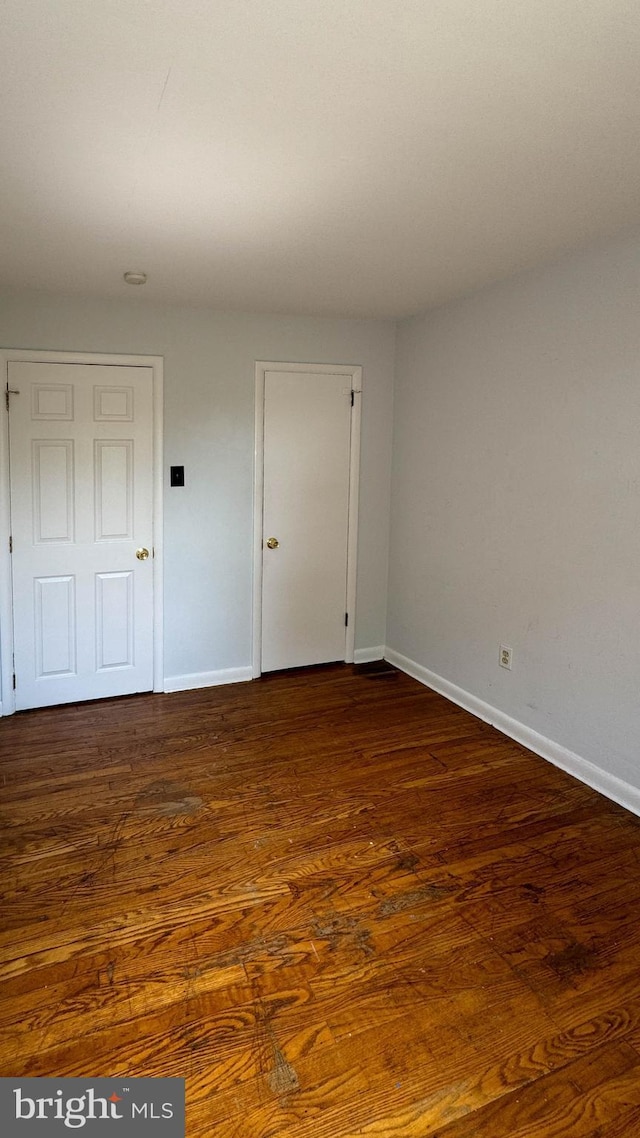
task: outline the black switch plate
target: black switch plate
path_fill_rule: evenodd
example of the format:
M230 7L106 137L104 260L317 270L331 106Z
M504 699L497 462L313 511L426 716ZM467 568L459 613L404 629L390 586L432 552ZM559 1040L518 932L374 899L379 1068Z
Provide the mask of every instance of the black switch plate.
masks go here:
M171 487L184 487L184 466L170 466L170 483Z

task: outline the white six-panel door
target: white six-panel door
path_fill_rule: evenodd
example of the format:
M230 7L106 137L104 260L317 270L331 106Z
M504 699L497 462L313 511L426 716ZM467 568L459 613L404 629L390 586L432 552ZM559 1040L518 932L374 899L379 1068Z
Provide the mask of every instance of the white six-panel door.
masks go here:
M262 672L345 659L350 478L351 380L344 374L321 374L305 371L278 371L276 366L264 375L262 610ZM278 544L270 548L271 538Z
M15 362L9 363L12 556L14 615L14 661L17 709L128 694L153 688L153 587L152 368L71 363ZM136 554L146 549L150 556L142 561Z

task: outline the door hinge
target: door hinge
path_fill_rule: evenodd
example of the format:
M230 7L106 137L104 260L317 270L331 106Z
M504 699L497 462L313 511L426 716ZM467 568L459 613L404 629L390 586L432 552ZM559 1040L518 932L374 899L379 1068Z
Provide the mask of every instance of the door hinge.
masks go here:
M16 676L14 672L12 679L13 679L13 689L15 692L16 688Z
M10 534L9 539L9 551L11 555L13 551L13 546L12 537Z
M353 389L351 391L351 407L355 406L354 405L354 401L355 393Z
M5 396L6 408L8 412L10 408L10 394L21 394L18 390L13 389L9 389L7 384L5 392Z
M345 619L344 623L346 628L348 625L349 618L349 614L347 613L345 613Z

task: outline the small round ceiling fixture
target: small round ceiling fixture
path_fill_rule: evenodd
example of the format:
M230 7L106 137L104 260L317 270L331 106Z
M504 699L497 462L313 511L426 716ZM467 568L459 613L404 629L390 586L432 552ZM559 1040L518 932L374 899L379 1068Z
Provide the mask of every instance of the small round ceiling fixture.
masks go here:
M143 272L132 271L128 271L123 274L124 281L128 284L133 285L144 285L147 281L147 274Z

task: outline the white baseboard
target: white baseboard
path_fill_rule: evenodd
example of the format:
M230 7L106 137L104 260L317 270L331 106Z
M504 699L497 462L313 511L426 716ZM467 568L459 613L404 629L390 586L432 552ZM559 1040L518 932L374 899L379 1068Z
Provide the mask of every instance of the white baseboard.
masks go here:
M391 649L385 648L384 658L399 669L440 694L527 748L592 788L635 814L640 816L640 789L624 781L490 705L477 697L412 660Z
M165 677L164 686L164 693L171 693L207 687L248 681L253 678L252 667L248 667L226 669L208 672L187 674L169 677Z
M354 663L358 664L372 662L383 659L385 655L385 645L380 645L367 648L355 649L354 656Z

